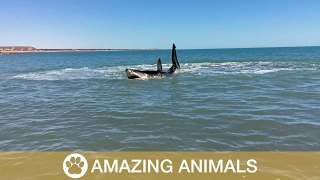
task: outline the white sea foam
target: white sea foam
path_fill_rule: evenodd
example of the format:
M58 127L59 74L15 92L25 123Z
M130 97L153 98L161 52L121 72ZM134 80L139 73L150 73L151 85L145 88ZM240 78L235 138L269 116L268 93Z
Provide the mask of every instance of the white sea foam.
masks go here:
M51 70L39 72L33 72L16 75L12 77L16 79L37 80L64 80L83 79L90 79L109 78L114 79L121 78L122 76L119 68L100 68L94 69L96 68L90 68L85 67L81 68L70 68L54 70Z
M280 71L305 70L315 70L320 68L317 66L305 64L298 64L294 62L230 62L216 63L204 62L202 63L181 63L181 70L176 73L194 73L202 75L219 74L261 74L272 73ZM79 68L70 68L51 70L45 71L33 72L18 74L11 77L15 79L38 80L63 80L86 79L125 79L126 77L124 70L128 68L143 70L155 70L156 64L151 65L144 65L122 66L110 66L98 68L91 68L87 67ZM172 64L163 64L163 69L169 69Z
M225 62L221 63L185 63L182 68L181 72L194 73L199 73L200 70L202 74L261 74L272 73L280 71L306 70L314 70L318 69L318 67L307 65L298 64L294 62Z

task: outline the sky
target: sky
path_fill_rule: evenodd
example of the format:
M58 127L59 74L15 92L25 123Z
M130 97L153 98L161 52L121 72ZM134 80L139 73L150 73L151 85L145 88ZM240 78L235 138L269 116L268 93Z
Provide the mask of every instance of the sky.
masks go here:
M170 49L173 42L179 49L226 48L269 47L308 46L320 46L320 0L90 0L0 0L0 46L33 46L37 48L151 48Z

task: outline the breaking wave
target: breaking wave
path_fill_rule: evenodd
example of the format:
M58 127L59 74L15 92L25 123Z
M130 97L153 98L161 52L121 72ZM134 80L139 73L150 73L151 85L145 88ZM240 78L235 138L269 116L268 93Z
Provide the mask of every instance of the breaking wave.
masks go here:
M196 63L181 63L181 69L179 73L199 73L208 75L213 74L261 74L272 73L280 71L291 71L312 70L316 70L320 69L320 64L316 63L287 62L273 62L232 62L214 63L210 62ZM124 70L128 68L144 70L156 69L156 64L153 65L144 65L122 66L110 66L98 68L91 68L87 67L79 68L71 68L52 70L33 72L17 74L10 77L14 79L37 80L63 80L86 79L125 79L126 77ZM172 64L163 64L163 69L169 69Z
M185 67L180 72L200 73L199 72L207 74L263 74L276 72L280 71L311 70L316 70L320 68L320 64L310 63L285 62L269 62L262 61L264 62L234 62L212 63L186 63L182 66Z
M112 79L117 79L122 78L122 76L120 72L121 68L117 67L109 68L92 68L85 67L81 68L68 68L64 69L52 70L37 72L32 72L21 74L19 74L12 77L15 79L38 80L65 80L84 79L97 79L101 78Z

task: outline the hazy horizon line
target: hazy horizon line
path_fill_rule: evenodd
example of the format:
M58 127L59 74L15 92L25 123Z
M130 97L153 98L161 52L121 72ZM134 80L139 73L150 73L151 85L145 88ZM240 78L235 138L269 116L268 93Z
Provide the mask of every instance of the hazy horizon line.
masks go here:
M38 48L35 46L28 45L24 46L25 45L10 46L4 45L0 45L0 49L2 47L32 47L36 49L37 50L44 50L49 49L56 50L60 49L62 50L66 49L71 50L84 50L88 49L95 50L109 50L107 49L114 50L120 49L125 50L164 50L171 50L171 48L155 48L157 47L151 48ZM178 48L176 49L184 50L209 49L240 49L265 48L286 48L305 47L320 47L320 45L299 45L297 46L266 46L248 47L229 47L203 48Z

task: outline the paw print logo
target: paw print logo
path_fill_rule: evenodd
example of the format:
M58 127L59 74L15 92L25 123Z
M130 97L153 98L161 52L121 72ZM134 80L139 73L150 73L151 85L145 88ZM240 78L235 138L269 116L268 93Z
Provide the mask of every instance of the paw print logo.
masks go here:
M63 165L63 169L66 175L70 177L71 178L79 178L83 176L86 172L88 168L88 164L87 161L84 156L83 156L79 154L74 153L69 155L64 159Z

